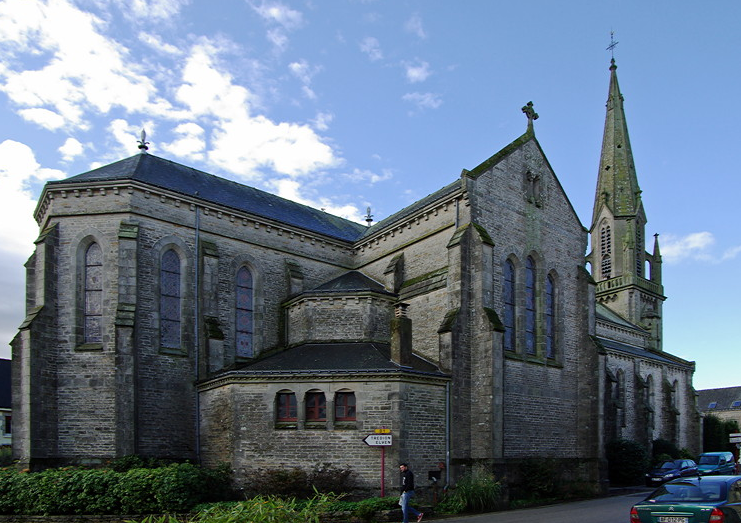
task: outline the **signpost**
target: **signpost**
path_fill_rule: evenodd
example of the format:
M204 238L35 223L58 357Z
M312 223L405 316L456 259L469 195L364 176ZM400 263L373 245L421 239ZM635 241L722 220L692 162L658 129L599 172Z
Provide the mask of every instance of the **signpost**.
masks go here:
M392 445L391 429L381 428L379 429L375 429L374 434L370 434L363 439L363 442L370 446L381 446L381 497L385 497L385 447Z
M730 443L741 443L741 433L730 433L729 436Z

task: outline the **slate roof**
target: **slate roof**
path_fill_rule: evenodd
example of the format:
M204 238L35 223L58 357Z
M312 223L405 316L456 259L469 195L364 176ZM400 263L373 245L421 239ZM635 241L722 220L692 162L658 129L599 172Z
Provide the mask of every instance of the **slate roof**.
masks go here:
M618 351L663 363L667 363L677 365L691 366L692 363L667 353L652 351L606 338L598 337L599 341L605 348Z
M383 285L358 271L349 271L342 275L321 285L309 292L314 293L320 292L333 293L356 292L370 291L392 295L394 294L387 291Z
M99 168L62 180L46 182L48 186L133 180L237 210L345 241L355 241L367 230L366 226L280 197L272 194L149 154L138 154Z
M737 387L733 387L698 390L698 407L700 411L709 412L716 410L737 409L741 410L741 386ZM713 403L717 404L713 408L709 407ZM734 402L739 402L739 404L734 406Z
M5 359L0 359L0 408L10 409L12 404L11 401L11 360Z
M604 321L608 321L622 326L628 328L641 331L646 334L646 330L630 322L601 303L597 303L595 307L595 313L597 318Z
M281 352L240 368L236 373L256 374L291 373L321 373L388 372L399 371L418 372L440 376L446 376L436 366L417 356L412 355L412 365L408 367L402 366L390 360L390 348L388 344L372 343L312 343L301 345Z

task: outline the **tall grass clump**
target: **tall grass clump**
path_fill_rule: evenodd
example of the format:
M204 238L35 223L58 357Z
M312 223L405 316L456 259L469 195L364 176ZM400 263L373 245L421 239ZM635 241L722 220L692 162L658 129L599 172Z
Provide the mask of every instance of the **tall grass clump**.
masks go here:
M188 523L320 523L321 517L336 500L336 496L324 494L317 494L308 500L285 499L274 496L257 496L248 500L235 503L223 504L216 504L199 512L194 516L187 519ZM150 516L144 519L139 523L185 523L170 515ZM131 521L126 523L136 523Z
M503 487L493 474L481 466L477 466L459 480L456 485L436 507L438 511L446 513L473 512L487 512L497 510L502 507L502 497Z

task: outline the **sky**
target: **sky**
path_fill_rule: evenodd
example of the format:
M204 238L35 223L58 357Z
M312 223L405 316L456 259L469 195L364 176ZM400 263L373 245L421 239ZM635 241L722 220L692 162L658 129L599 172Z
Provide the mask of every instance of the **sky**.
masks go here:
M647 216L646 237L660 233L664 289L664 350L696 363L695 389L741 386L739 322L741 235L735 225L741 185L736 153L739 149L739 66L741 3L736 0L569 1L431 0L0 0L0 291L0 358L10 358L9 344L24 318L25 264L39 231L32 215L44 182L75 175L135 154L144 128L151 153L361 222L369 206L376 222L455 180L522 134L528 122L520 109L530 100L539 115L534 132L583 224L590 227L607 98L610 60L614 52L639 182Z

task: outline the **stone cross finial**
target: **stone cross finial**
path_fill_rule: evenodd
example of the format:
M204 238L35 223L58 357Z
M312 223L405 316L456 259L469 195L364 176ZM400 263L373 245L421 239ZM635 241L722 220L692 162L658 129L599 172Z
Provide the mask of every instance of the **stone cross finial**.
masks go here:
M522 112L527 115L528 121L528 129L532 128L533 124L533 121L539 118L539 115L534 111L533 106L533 102L529 101L526 105L522 107Z

